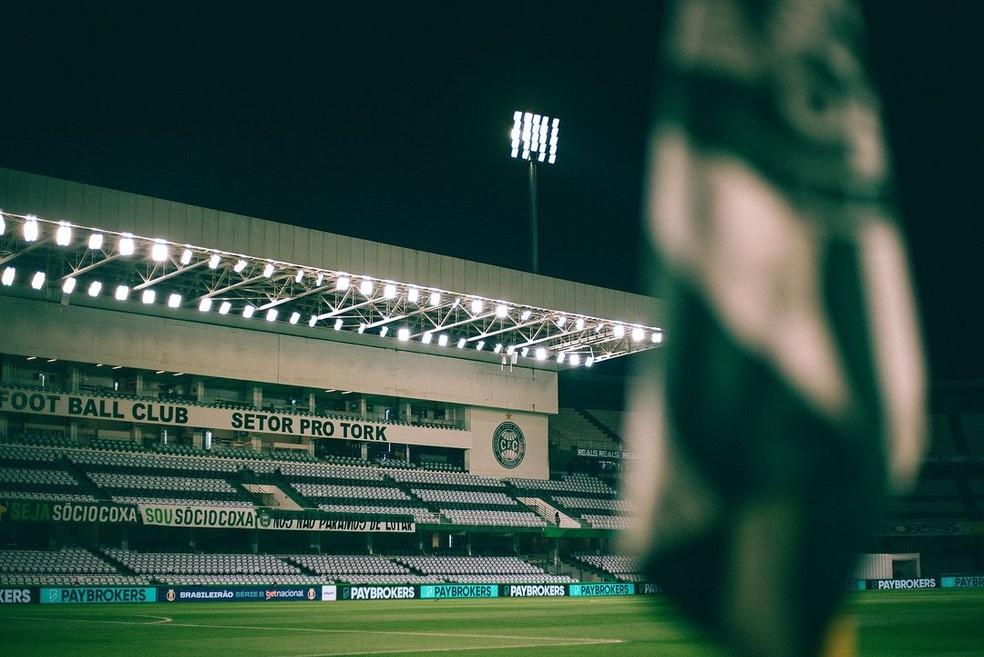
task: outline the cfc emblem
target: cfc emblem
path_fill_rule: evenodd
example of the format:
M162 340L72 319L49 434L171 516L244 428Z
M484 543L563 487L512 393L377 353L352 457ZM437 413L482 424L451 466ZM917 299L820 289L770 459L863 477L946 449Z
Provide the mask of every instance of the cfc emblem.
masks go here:
M512 421L506 421L499 424L493 433L492 442L492 450L496 459L501 466L508 469L516 468L524 460L526 449L526 443L524 435L520 427Z

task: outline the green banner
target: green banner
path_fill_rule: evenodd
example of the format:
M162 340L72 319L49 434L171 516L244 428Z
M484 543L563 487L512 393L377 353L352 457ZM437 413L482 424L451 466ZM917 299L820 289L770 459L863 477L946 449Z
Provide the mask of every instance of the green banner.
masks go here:
M0 522L74 522L97 523L126 523L130 524L138 522L136 506L99 502L61 502L42 500L24 500L13 499L0 501Z
M153 602L157 600L157 589L153 587L75 587L73 588L40 588L40 603L46 604L114 603L130 603Z

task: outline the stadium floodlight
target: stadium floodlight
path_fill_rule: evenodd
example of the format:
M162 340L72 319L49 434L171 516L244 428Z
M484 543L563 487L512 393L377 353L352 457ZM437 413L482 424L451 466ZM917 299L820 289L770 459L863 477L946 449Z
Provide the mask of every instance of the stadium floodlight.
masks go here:
M59 222L59 226L56 231L56 235L55 240L57 245L61 246L65 246L69 245L71 241L72 231L70 225L66 222Z
M151 259L156 262L164 262L168 259L169 253L169 246L161 239L155 239L154 243L151 248Z
M320 287L321 286L322 286L324 280L325 274L321 272L318 272L316 278L316 286Z
M473 299L470 305L472 314L478 314L482 312L484 308L484 302L480 299Z
M96 297L100 294L102 287L102 283L97 280L91 282L88 289L88 295L91 297Z
M383 299L393 299L397 296L396 286L393 284L385 284L383 292Z
M379 335L384 338L388 333L389 327L385 325L380 329L380 331Z
M367 327L367 323L360 323L359 328L358 326L357 332L362 335Z
M298 269L295 275L294 282L300 284L305 275L305 273L304 269Z
M535 356L537 361L545 361L547 357L547 350L543 347L538 347L535 352Z
M182 302L182 298L180 294L175 293L171 293L168 298L167 303L167 307L174 309L179 307Z
M448 342L448 337L446 334L442 334L438 336L438 345L442 347L443 347L447 346Z
M464 338L460 338L457 343L457 348L460 349L464 348L464 347L466 343L466 339Z
M345 276L340 276L336 281L336 290L342 292L346 291L349 287L351 282L349 277Z
M572 366L579 366L581 362L581 356L575 353L570 355L569 361Z
M247 319L252 318L254 314L256 309L253 305L247 304L243 310L242 316Z
M625 331L625 327L621 324L615 324L613 327L613 333L616 338L620 338L624 337Z
M37 218L32 215L28 215L23 225L22 230L23 236L25 241L30 242L36 241L38 239L40 230Z
M536 162L554 164L556 160L559 126L559 119L529 112L515 111L513 115L514 121L511 133L511 157L529 161L529 198L531 230L530 246L532 271L538 274L538 233L536 175Z
M271 308L267 310L265 317L266 321L271 322L275 322L279 314L277 308Z
M318 319L316 315L311 315L308 321L308 325L312 328L316 326Z
M661 344L663 337L662 331L654 331L651 336L651 342L655 344Z
M98 232L94 232L89 235L87 247L91 250L100 250L103 244L104 238L103 234Z
M213 253L210 257L208 263L208 267L213 270L217 269L218 265L220 264L221 258L219 254Z
M291 313L288 321L291 325L295 325L298 323L301 316L299 312L295 311Z
M37 271L34 275L31 282L31 287L36 290L40 290L44 286L45 278L45 272L41 271Z
M440 292L432 291L429 296L429 302L431 306L436 306L440 305L441 301L441 296Z
M475 349L478 351L484 350L483 349L485 345L485 341L483 340L479 340L476 345Z
M343 321L341 318L337 318L335 322L333 328L336 331L340 331L343 326Z
M235 273L242 273L246 268L248 264L244 259L239 259L234 265L233 269Z
M497 304L495 312L496 316L501 319L507 317L508 313L508 307L504 304Z
M130 292L130 288L125 285L118 285L114 292L114 298L119 301L126 301ZM152 290L148 289L142 293L142 303L149 305L154 303L157 294Z
M563 364L565 360L566 356L566 352L561 352L557 354L556 360L558 364Z
M409 287L407 294L407 299L409 303L417 304L419 299L419 289L415 287Z
M520 355L524 358L528 356L529 351L529 347L525 346L521 349Z
M359 290L362 295L368 297L372 294L373 290L373 285L372 281L368 280L363 280L360 285Z
M185 266L189 265L193 257L193 253L191 249L185 247L179 260L181 265Z
M527 321L531 316L531 311L527 309L528 310L524 310L521 314L521 321Z
M263 275L264 278L271 278L274 272L275 268L273 263L269 262L264 266Z
M409 328L405 327L401 327L397 333L397 337L399 341L404 342L408 341L410 337L410 332Z
M433 334L429 331L425 332L422 337L421 340L423 344L429 344L432 342L433 338Z
M200 301L198 306L198 310L202 312L207 312L211 309L213 302L210 297L203 297Z
M584 362L585 367L592 367L594 360L594 356L588 356L585 360L585 364Z
M636 342L640 342L644 339L645 335L644 330L640 327L634 327L632 331L632 340Z
M509 345L506 349L506 354L511 356L515 351L516 349L515 345Z
M6 230L6 222L3 216L3 212L0 212L0 235L4 234Z
M228 301L223 301L220 305L218 311L219 315L225 315L229 313L231 309L231 303Z
M575 323L575 327L577 331L581 331L584 329L585 325L585 320L582 318L577 318L576 322Z
M559 315L556 321L557 325L557 326L561 328L565 325L567 321L567 317L564 315Z
M63 281L61 290L65 294L71 294L74 290L77 284L77 278L70 276Z
M128 233L123 233L120 238L117 245L118 250L121 256L129 256L133 254L135 250L135 245L132 234Z
M493 347L493 352L497 354L501 352L503 348L503 344L502 343L498 343Z

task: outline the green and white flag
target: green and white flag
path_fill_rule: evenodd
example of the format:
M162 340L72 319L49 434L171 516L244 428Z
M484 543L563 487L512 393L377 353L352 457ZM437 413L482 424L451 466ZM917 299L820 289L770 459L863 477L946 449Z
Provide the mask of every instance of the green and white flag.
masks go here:
M887 495L914 482L924 443L924 369L903 241L898 231L878 101L864 67L864 24L858 7L845 0L681 0L673 4L657 81L662 95L652 133L647 219L653 246L667 280L668 319L663 364L644 374L632 392L628 448L640 457L629 463L624 492L644 510L649 526L627 537L627 547L647 556L650 571L682 608L739 654L784 657L817 655L865 534L879 518Z

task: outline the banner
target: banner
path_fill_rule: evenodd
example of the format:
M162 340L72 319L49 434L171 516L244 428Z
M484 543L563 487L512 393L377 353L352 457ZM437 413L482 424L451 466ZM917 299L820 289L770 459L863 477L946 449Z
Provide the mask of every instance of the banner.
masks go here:
M441 599L464 598L493 598L498 597L499 586L492 584L450 584L446 585L420 585L420 595L421 599Z
M867 590L903 590L926 589L937 588L938 584L936 578L922 578L918 579L887 579L867 580Z
M123 505L110 503L64 502L37 500L15 500L0 500L0 521L55 522L118 523L137 523L136 507L132 505Z
M984 575L964 575L962 576L943 576L941 579L941 588L984 588Z
M565 586L561 584L505 584L501 586L501 595L504 597L564 597L567 595Z
M81 603L132 603L153 602L157 600L157 589L153 587L76 587L72 588L40 588L40 602L44 604Z
M615 460L635 459L636 457L634 453L628 451L618 450L606 450L578 448L576 453L578 457L602 459Z
M0 410L61 417L98 419L211 429L235 430L301 437L401 443L463 448L471 448L471 433L463 431L369 422L357 418L345 419L212 407L176 402L139 399L125 399L75 394L51 393L0 386Z
M0 605L9 604L31 604L34 600L36 596L36 590L28 587L22 587L20 588L0 588Z
M602 596L610 596L635 595L635 584L631 583L591 583L589 584L569 584L569 595L573 597Z
M663 592L659 586L654 583L645 582L636 584L636 594L641 595L652 595L659 594Z
M337 586L338 599L343 600L376 600L405 599L414 599L418 597L418 587L407 585L405 586Z
M271 586L267 587L251 586L231 586L227 587L205 586L176 586L174 587L159 587L158 592L160 600L168 602L245 602L295 601L315 601L319 599L322 587L314 586Z
M382 520L369 520L364 516L342 516L314 510L296 511L247 507L211 507L158 504L139 504L140 520L146 525L174 527L280 530L343 532L412 533L417 529L413 521ZM394 517L409 517L394 513Z

